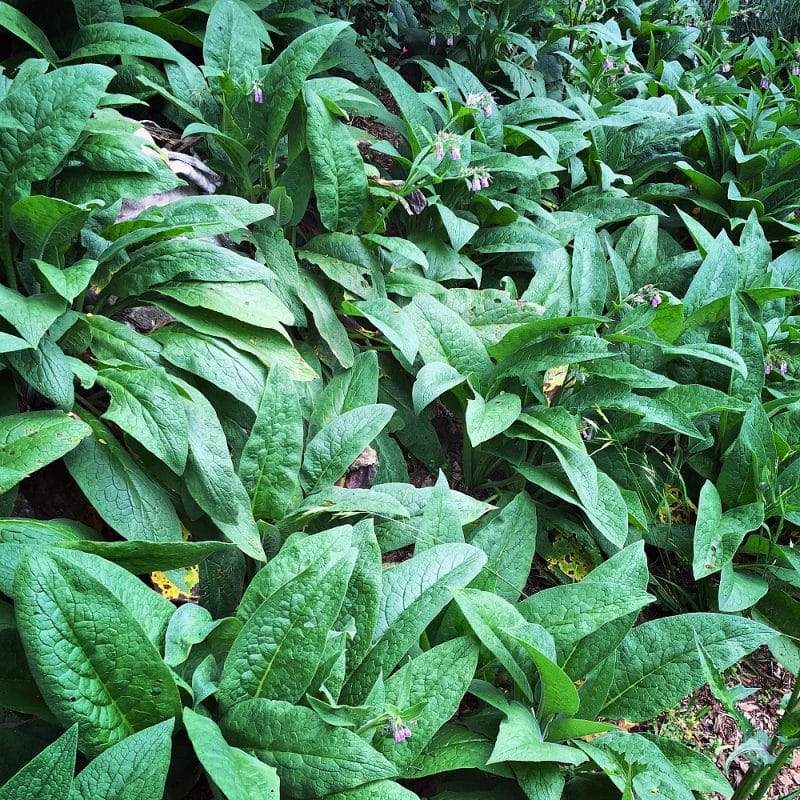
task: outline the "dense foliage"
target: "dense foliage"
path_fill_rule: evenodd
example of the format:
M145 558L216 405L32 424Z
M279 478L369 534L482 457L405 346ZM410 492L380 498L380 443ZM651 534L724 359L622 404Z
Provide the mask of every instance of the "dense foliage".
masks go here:
M216 798L336 798L340 800L633 798L762 797L800 739L797 689L773 737L753 729L734 704L748 693L720 674L763 645L789 673L800 670L800 557L794 546L800 521L800 248L800 52L792 13L781 0L667 0L344 2L75 0L71 3L0 2L0 21L11 43L0 79L0 551L0 799L179 800L207 786ZM736 791L709 757L642 726L706 683L742 727L750 770ZM148 132L191 147L204 163L160 147ZM162 585L169 584L186 602L170 602Z

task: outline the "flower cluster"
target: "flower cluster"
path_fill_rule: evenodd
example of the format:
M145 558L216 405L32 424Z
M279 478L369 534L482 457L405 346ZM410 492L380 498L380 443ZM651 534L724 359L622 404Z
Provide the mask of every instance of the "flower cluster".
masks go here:
M770 354L764 365L764 374L769 375L775 368L782 375L786 375L788 371L788 364L785 358L779 354Z
M485 117L490 117L494 110L494 100L491 94L487 92L481 93L471 93L466 96L465 103L467 107L476 109L480 108Z
M445 150L449 150L450 157L453 161L457 161L461 159L461 152L460 148L461 142L461 138L454 134L440 132L436 137L434 141L434 153L437 161L441 161L445 155Z
M461 170L468 187L473 193L488 188L492 181L491 176L488 170L484 168L469 167Z
M254 82L252 86L252 91L253 101L258 104L263 104L263 91L261 86L258 82Z
M412 732L400 717L393 717L388 721L387 730L388 734L393 738L395 743L399 743L412 736ZM410 720L409 724L414 725L416 724L416 720Z
M648 303L653 308L660 306L663 301L660 291L656 287L651 284L647 284L636 292L628 296L627 301L634 305L639 305L643 303Z

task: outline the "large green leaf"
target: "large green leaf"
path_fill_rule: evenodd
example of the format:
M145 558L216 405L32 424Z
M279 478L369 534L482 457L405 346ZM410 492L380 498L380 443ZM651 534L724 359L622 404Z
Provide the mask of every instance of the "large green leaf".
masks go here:
M255 422L241 456L238 473L251 498L254 517L261 519L281 519L292 506L295 496L299 494L299 476L303 447L303 419L299 399L292 382L282 365L276 364L271 368L264 388Z
M350 548L341 552L336 560L330 560L319 569L302 574L277 587L249 618L234 642L226 660L220 681L219 697L223 705L230 707L246 699L263 697L297 703L309 685L321 660L329 632L339 613L358 552Z
M4 2L0 4L0 25L21 39L52 64L56 64L59 60L57 55L50 45L44 32L16 8Z
M66 304L62 298L52 294L42 294L24 297L17 292L0 285L0 316L11 324L17 331L32 347L36 347L44 335L51 326L66 309Z
M631 631L621 645L614 678L602 714L608 719L625 718L633 722L650 719L702 685L705 678L695 642L695 634L703 644L718 669L724 670L758 647L772 640L777 635L773 629L741 617L709 613L692 613L658 619L638 626Z
M265 107L266 113L263 125L262 146L267 155L273 153L296 99L300 93L305 80L312 72L316 64L340 33L347 27L348 23L339 21L313 28L292 41L269 66L263 81L263 90L266 100Z
M30 474L63 456L79 445L81 441L91 434L91 428L82 421L60 411L37 411L8 415L0 418L0 494L6 492Z
M436 733L456 712L473 677L478 661L478 648L471 639L464 637L454 639L434 647L406 664L385 682L385 701L399 707L424 705L415 722L405 721L413 735L400 743L396 743L382 732L376 746L403 774L413 769L413 764Z
M314 189L321 221L326 228L332 231L353 230L365 212L368 193L367 181L362 157L347 127L333 116L321 98L311 90L305 90L306 112L306 135L314 181Z
M182 399L163 368L129 369L112 369L100 370L97 380L109 393L112 401L102 417L115 423L123 430L132 436L166 464L176 475L181 475L187 462L189 434L187 418Z
M54 742L37 755L0 787L0 800L19 800L25 798L40 800L68 800L73 781L78 735L77 725L73 725Z
M210 719L187 708L183 712L183 721L198 758L212 781L224 794L227 800L253 800L257 797L266 800L278 800L279 780L275 769L242 750L231 746L226 742L217 724Z
M49 178L75 144L114 74L110 68L94 64L64 67L30 79L22 86L7 94L0 104L0 114L19 124L0 127L0 178L5 194L4 202L8 203L28 192L31 182Z
M18 566L14 587L15 609L18 626L30 667L45 700L56 718L64 725L78 723L81 748L85 753L96 754L135 732L180 713L180 700L172 674L129 610L107 589L85 570L59 555L34 554Z
M80 772L73 782L70 800L159 800L163 798L171 754L171 736L175 721L170 719L133 734L104 751Z
M353 409L335 418L327 425L307 444L300 477L303 486L308 493L329 485L340 478L363 450L373 441L389 422L394 413L394 408L384 404L374 404Z
M275 700L257 699L243 702L234 707L222 720L223 730L229 743L253 753L264 762L276 768L281 782L281 788L288 796L302 800L352 788L374 781L394 777L396 768L384 757L353 732L344 728L328 726L310 709Z
M78 415L91 426L92 435L83 441L65 457L66 466L78 485L100 515L114 530L126 539L156 541L181 541L181 525L167 493L150 478L119 443L109 429L85 411L81 410Z
M452 598L452 589L465 587L478 573L486 562L485 553L467 544L445 543L427 549L385 572L383 578L383 595L371 647L363 661L350 676L343 690L343 697L357 702L364 698L382 673L387 674L408 651L428 625Z
M263 24L258 16L243 4L232 0L222 0L214 4L209 16L203 43L203 56L204 64L230 76L233 81L239 85L240 90L249 91L251 82L255 79L257 69L261 66L261 43L259 35L259 29L263 30Z

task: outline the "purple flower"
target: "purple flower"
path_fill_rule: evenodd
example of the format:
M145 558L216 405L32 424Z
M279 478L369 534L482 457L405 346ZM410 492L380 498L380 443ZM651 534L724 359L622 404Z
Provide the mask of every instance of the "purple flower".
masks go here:
M604 59L602 66L604 70L608 71L614 68L614 63L612 59L607 55Z
M769 88L770 84L770 82L768 78L764 77L763 76L759 83L760 89L765 90Z
M482 185L481 180L478 176L474 176L472 180L470 188L471 188L471 191L476 192L480 190Z
M623 75L627 75L631 72L630 67L628 64L624 64L622 68L622 71Z
M796 65L792 67L791 74L794 76L800 76L800 65Z
M732 69L732 64L726 62L721 66L720 70L723 75L729 75Z
M435 35L431 35L430 40L430 45L431 47L435 47L436 45L436 37Z
M482 108L484 116L488 118L488 117L492 116L493 111L493 107L490 103L486 103Z
M412 736L411 730L404 724L402 720L398 718L393 718L388 723L388 732L393 738L395 743L399 743ZM410 723L415 725L415 720Z
M450 156L452 160L457 161L461 159L460 145L456 144L452 144L450 147Z
M788 365L786 361L782 360L780 363L779 368L779 372L781 375L785 375L787 373L788 369Z
M488 188L490 184L490 179L488 175L485 175L480 178L481 188Z
M258 83L254 83L252 89L253 101L258 104L263 103L263 92L261 87Z
M769 375L772 371L772 367L769 363L764 365L764 373L765 375Z
M453 36L448 36L446 39L446 44L448 47L453 46L454 42L454 40Z
M593 434L591 428L586 428L581 431L581 435L584 441L591 441Z
M656 308L662 303L662 299L660 295L659 294L655 294L652 298L651 300L651 304L652 308Z
M435 159L440 162L444 156L444 147L441 141L437 141L435 145Z

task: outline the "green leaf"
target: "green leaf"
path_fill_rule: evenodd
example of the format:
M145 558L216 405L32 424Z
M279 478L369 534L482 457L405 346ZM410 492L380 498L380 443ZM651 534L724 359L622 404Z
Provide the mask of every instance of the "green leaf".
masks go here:
M31 346L35 348L50 327L66 309L66 304L62 298L52 294L40 294L29 297L24 297L17 292L4 286L0 285L0 316L10 323Z
M473 678L478 661L478 648L470 638L460 637L434 647L413 659L390 677L385 684L385 701L400 708L421 705L425 706L416 716L416 724L409 724L412 736L398 744L381 732L377 747L397 768L402 773L408 772L437 731L455 714Z
M306 106L306 135L314 181L314 189L321 221L327 229L333 231L354 229L365 212L368 195L367 179L362 157L347 127L333 116L319 96L307 88L304 94Z
M271 595L250 616L231 647L221 675L219 694L220 702L229 707L248 699L261 697L296 702L302 697L312 680L322 658L329 631L338 617L357 556L355 548L342 550L337 559L329 561L318 570L306 572L275 588Z
M205 308L254 326L284 332L283 324L291 325L295 322L292 313L275 294L262 283L251 281L220 283L195 281L191 282L180 282L159 286L153 291L189 306Z
M418 416L431 403L446 392L465 382L466 378L451 366L443 362L435 361L423 366L418 373L412 389L412 400L415 412Z
M247 92L261 64L261 43L259 35L259 28L264 29L260 18L243 4L230 0L223 0L214 4L209 16L203 41L203 58L204 64L230 76L240 90Z
M130 259L116 274L105 277L99 273L95 280L103 290L103 296L114 295L127 298L139 295L151 288L177 279L214 282L229 281L262 281L266 271L264 266L231 250L206 241L180 239L150 244L136 250L131 254Z
M216 337L202 335L176 325L171 325L157 333L158 339L163 345L161 357L170 363L205 380L239 400L254 412L258 411L267 375L267 368L255 357L236 348L224 340Z
M541 696L538 711L539 716L544 717L554 714L567 714L572 715L578 712L580 700L572 679L537 647L532 644L526 635L518 635L517 631L508 631L530 657L538 670L541 682L540 689Z
M537 253L558 249L560 245L558 241L529 221L518 220L500 227L486 228L477 233L471 241L471 245L477 252L489 254L504 253Z
M32 258L42 258L45 253L54 252L73 241L91 214L91 208L76 205L57 198L40 195L22 197L11 208L10 215L11 227L28 249Z
M362 701L381 674L388 674L418 639L427 626L452 598L452 589L466 586L478 573L487 561L483 552L467 544L445 543L425 550L384 572L381 605L371 647L364 660L350 676L342 692L345 701Z
M82 27L96 23L103 22L123 22L124 16L119 0L72 0L75 10L79 25Z
M180 62L184 57L165 40L155 34L141 28L119 22L108 21L95 23L81 28L73 40L70 54L64 61L95 58L99 56L137 56L143 58L161 59L167 61Z
M419 337L419 353L426 364L437 362L445 362L465 376L475 373L480 381L486 380L492 369L492 364L485 347L477 335L459 315L429 295L418 294L406 309L410 313Z
M70 800L95 800L101 797L105 800L159 800L163 797L171 755L171 736L175 721L170 719L131 735L104 751L79 773L73 783Z
M65 269L61 269L39 260L34 260L33 262L37 270L52 290L70 303L82 292L87 288L92 277L97 268L97 262L91 259L82 259Z
M718 595L718 604L720 612L738 612L754 606L769 590L769 584L766 579L747 570L738 570L733 567L732 562L728 562L722 567Z
M406 123L406 129L405 137L415 151L421 150L421 144L426 141L424 131L434 136L435 132L433 122L429 113L419 94L402 78L398 72L377 58L373 58L373 63L380 77L395 100Z
M161 460L178 476L183 473L188 453L188 422L182 399L163 368L132 369L107 369L99 371L97 382L109 392L111 404L102 417L113 422L137 440Z
M280 783L275 769L242 750L231 746L226 742L216 722L187 708L183 712L183 721L197 756L211 780L224 794L227 800L252 800L257 797L267 800L278 800Z
M538 526L536 506L526 492L519 492L512 501L479 528L470 543L486 552L488 560L481 572L470 584L470 588L491 592L512 603L516 603L528 579L535 549Z
M109 429L86 411L81 410L78 416L91 426L92 434L65 456L65 463L71 475L101 517L122 537L131 540L166 541L181 541L180 522L168 496L162 488L152 481L118 442Z
M78 737L78 725L73 725L62 735L33 758L21 769L4 783L0 789L0 800L18 800L22 798L36 798L36 800L68 800L73 781Z
M110 68L94 64L59 68L49 73L31 78L4 98L0 104L0 113L19 123L20 127L0 127L0 181L8 193L5 202L9 203L28 192L32 182L49 178L75 144L114 74Z
M154 646L126 607L88 572L59 555L31 554L17 569L14 587L15 609L19 629L30 667L45 700L56 718L64 725L79 723L81 749L90 754L96 754L133 733L180 712L180 701L173 677Z
M372 324L381 331L389 342L400 351L404 358L410 363L414 362L419 346L417 333L405 310L386 298L376 298L371 300L359 301L352 303L353 308L359 313L364 315ZM345 308L346 313L352 313L349 309Z
M643 733L642 736L658 747L676 770L689 788L696 792L704 793L715 792L729 798L733 792L728 782L712 760L703 753L689 747L676 740L666 737Z
M518 609L526 620L542 625L553 636L559 657L558 663L566 663L581 640L608 623L639 610L654 599L642 589L633 588L631 579L625 580L620 576L614 581L610 574L607 579L559 586L537 592L519 604ZM627 548L605 563L611 564L617 560L627 561L630 555Z
M34 411L0 417L0 494L7 491L32 473L67 454L91 433L91 428L79 419L59 411Z
M478 394L468 401L466 411L465 421L468 434L471 444L475 447L508 429L520 415L522 405L518 394L502 392L487 402Z
M614 677L602 715L610 719L624 718L634 722L650 719L702 685L705 679L695 643L695 632L719 670L724 670L758 647L774 638L776 634L771 628L744 618L713 613L694 613L658 619L638 626L631 631L621 645Z
M283 790L288 796L302 800L318 797L353 788L369 782L394 777L396 770L388 760L351 731L341 727L329 727L310 709L275 700L259 699L242 702L234 707L223 719L223 729L230 744L254 753L259 759L276 768Z
M300 93L304 82L314 69L317 63L339 34L347 27L348 23L340 21L315 27L296 38L284 49L270 65L263 80L264 95L268 99L261 144L264 151L269 154L273 153L296 99Z
M4 2L0 4L0 25L32 47L37 53L45 58L52 64L58 63L59 59L57 55L50 45L44 32L16 8Z
M281 519L293 504L293 499L299 492L299 476L303 447L303 420L299 399L290 378L283 367L276 363L269 372L254 425L242 453L238 469L239 475L252 501L253 515L259 519Z
M160 345L153 339L138 333L122 323L97 315L86 315L85 318L90 327L92 335L92 349L97 358L109 365L128 364L144 368L159 366Z
M508 761L515 762L554 762L577 765L587 760L586 756L576 748L544 741L538 723L530 710L521 704L515 702L510 704L506 712L506 718L500 724L495 746L487 764L494 764Z
M202 393L184 381L179 381L178 385L186 395L184 404L189 424L189 452L184 479L187 488L197 503L209 516L229 540L233 542L246 554L257 560L264 560L261 538L252 514L249 497L233 466L225 434L214 409Z
M692 316L715 301L728 296L737 288L738 272L736 251L724 230L714 241L700 267L695 274L684 298L684 309L687 316Z
M326 800L419 800L418 796L410 790L393 781L376 781L351 790L331 794L326 796Z
M345 368L353 367L354 359L353 349L346 330L339 320L326 292L320 284L306 272L302 271L300 275L300 281L298 287L298 292L303 303L310 311L320 335L340 364Z
M588 223L579 228L574 241L572 259L571 284L574 314L587 316L602 313L605 303L608 286L606 267L606 261L600 241L592 224Z
M385 427L394 414L394 408L383 403L356 408L344 413L325 426L307 445L300 478L305 492L311 492L329 485L339 479L358 456Z
M404 772L404 778L419 778L460 769L484 769L493 747L493 742L480 733L472 731L453 723L447 723L436 733L424 750Z
M730 562L747 533L760 527L764 519L764 507L762 502L754 503L731 510L723 514L720 498L716 488L710 481L706 481L701 490L698 506L693 543L693 574L696 581L716 572Z
M9 352L6 357L9 364L25 382L65 411L69 411L74 403L73 375L69 362L60 347L47 334L39 343L37 348L32 350L20 350L16 352Z

